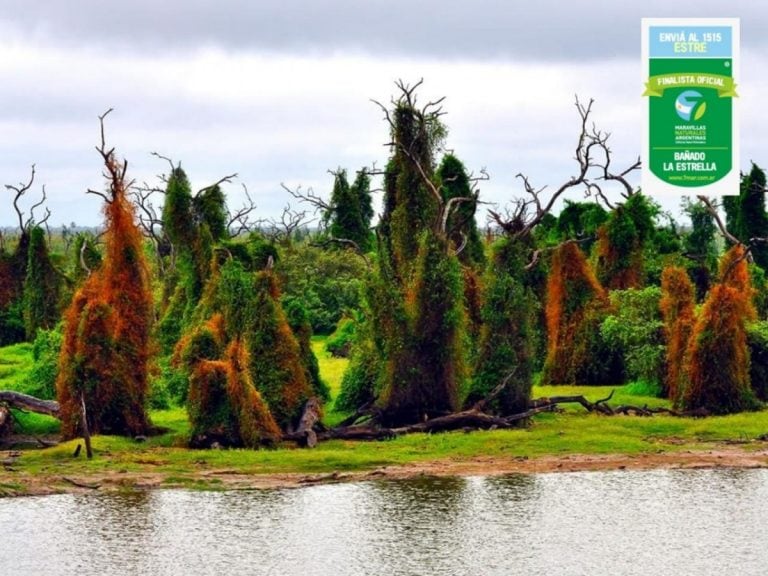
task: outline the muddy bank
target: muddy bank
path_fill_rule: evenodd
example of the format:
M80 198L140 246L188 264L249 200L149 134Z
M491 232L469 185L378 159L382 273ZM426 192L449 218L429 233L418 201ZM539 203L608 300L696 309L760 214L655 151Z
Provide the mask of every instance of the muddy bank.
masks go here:
M768 446L762 443L759 447L718 444L707 450L648 453L632 455L595 455L581 454L532 458L477 457L465 460L440 460L377 468L373 470L316 474L290 473L252 473L231 469L190 470L181 474L149 471L104 471L67 476L49 472L34 475L14 470L12 465L4 467L0 472L0 496L47 495L65 493L79 493L166 488L183 488L221 490L236 490L293 488L315 484L362 481L376 479L402 479L421 475L444 476L463 476L570 472L579 471L669 469L695 469L724 467L743 468L768 468Z

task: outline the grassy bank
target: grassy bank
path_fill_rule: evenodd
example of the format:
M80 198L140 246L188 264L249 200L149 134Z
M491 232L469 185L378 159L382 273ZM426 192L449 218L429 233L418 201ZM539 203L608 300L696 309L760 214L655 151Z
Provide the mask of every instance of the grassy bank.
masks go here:
M328 441L311 450L299 449L288 445L269 450L192 450L184 448L189 428L185 410L181 408L152 412L153 422L170 430L166 434L137 443L129 439L102 436L94 438L95 459L73 458L77 441L67 442L52 448L27 451L0 470L0 494L38 492L32 487L42 484L53 491L66 489L68 478L109 479L113 484L138 485L151 477L151 485L216 487L221 481L216 474L245 475L313 474L372 470L390 467L412 466L429 462L461 463L483 458L491 462L530 460L548 456L674 453L712 449L715 443L743 443L746 450L763 449L765 444L757 439L768 432L768 411L702 419L678 418L667 416L637 417L589 415L579 406L574 405L561 414L542 414L535 417L528 428L467 433L459 432L430 435L416 434L378 442ZM320 360L321 371L336 395L346 361L328 357L322 349L323 339L317 339L314 344ZM605 397L610 387L535 387L534 396L582 394L592 401ZM664 400L631 394L632 387L616 387L612 403L656 406L665 404ZM30 422L39 429L50 428L51 422L34 416ZM11 350L17 363L25 365L24 352ZM8 349L1 349L0 366L7 367ZM343 415L328 411L328 421L338 421ZM4 378L0 383L2 388L12 381Z

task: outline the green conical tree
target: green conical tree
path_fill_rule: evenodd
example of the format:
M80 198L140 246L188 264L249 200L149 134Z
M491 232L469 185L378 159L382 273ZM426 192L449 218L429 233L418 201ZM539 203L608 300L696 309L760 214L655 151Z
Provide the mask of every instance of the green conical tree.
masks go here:
M330 221L329 230L333 238L349 240L356 243L364 252L369 248L370 234L369 225L370 219L366 222L363 215L364 207L361 203L361 195L367 194L365 180L360 182L356 179L355 184L358 188L349 187L345 169L339 169L335 174L335 178L331 201Z
M371 223L374 216L373 200L370 188L370 176L366 169L362 169L357 172L355 180L351 185L351 189L355 196L360 207L361 218L369 240L369 245L372 235L370 229Z
M768 216L765 205L766 177L765 172L753 162L750 172L742 177L739 208L739 224L738 237L744 242L748 242L753 238L763 238L768 237ZM755 244L752 248L752 253L755 263L765 270L768 270L768 244L762 243Z
M598 231L598 242L597 275L602 285L609 289L640 288L644 283L644 273L643 250L646 243L650 238L654 229L653 221L655 209L648 199L639 192L629 197L626 202L612 211L605 224Z
M226 200L223 192L218 184L205 188L192 198L192 209L196 222L201 226L206 225L213 242L218 242L226 239L228 234L227 225L227 217Z
M158 339L165 353L169 353L180 337L185 325L189 324L190 318L202 294L204 283L210 272L210 263L212 255L213 236L207 222L209 218L217 234L222 234L221 227L226 228L223 213L223 196L218 186L206 189L200 196L193 198L189 181L186 174L181 167L174 167L168 179L162 216L164 232L172 245L176 260L176 270L166 278L165 292L171 295L157 328Z
M25 280L23 288L24 300L24 322L27 340L33 340L38 329L51 329L59 320L59 300L61 283L60 278L50 259L44 230L38 226L31 229Z
M280 304L280 294L276 279L272 271L257 272L250 289L254 294L250 307L252 313L247 319L246 341L250 357L250 371L256 387L264 397L276 421L283 429L288 430L294 425L305 403L312 395L312 389L302 358L300 345L291 330L284 312Z
M393 268L397 277L406 283L412 275L418 252L422 232L433 227L438 215L438 206L436 200L423 179L434 176L434 151L446 133L438 114L428 113L417 109L410 98L404 97L396 102L392 115L392 139L395 144L393 154L393 172L396 176L393 189L385 189L385 206L391 205L392 209L388 224ZM386 198L391 193L395 198Z
M539 304L532 290L524 284L526 258L529 251L522 240L505 237L496 243L486 274L485 302L482 311L483 322L480 337L479 353L470 393L465 404L470 406L487 397L498 386L506 381L506 386L487 409L503 414L521 413L528 408L533 378L536 316Z
M482 240L478 231L475 215L477 204L475 194L472 190L466 169L461 161L452 154L446 154L441 161L437 175L444 201L446 202L453 198L475 198L474 202L462 202L452 213L449 218L447 232L456 247L466 244L459 256L462 263L482 266L485 262L485 257Z

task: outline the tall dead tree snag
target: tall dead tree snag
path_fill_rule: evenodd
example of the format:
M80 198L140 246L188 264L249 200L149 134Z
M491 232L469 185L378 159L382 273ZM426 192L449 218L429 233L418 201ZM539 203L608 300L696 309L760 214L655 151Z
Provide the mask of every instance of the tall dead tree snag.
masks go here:
M105 230L105 253L103 265L91 274L78 291L65 315L64 339L57 382L57 395L60 404L63 436L70 438L78 433L84 398L90 432L129 435L146 434L150 425L145 410L145 402L148 386L147 372L150 348L150 333L153 314L149 276L142 248L142 237L136 222L134 210L126 195L131 183L126 180L127 162L119 163L116 158L114 148L107 148L104 133L104 119L111 110L100 117L101 129L101 144L97 149L104 163L107 192L88 191L104 199Z
M392 155L385 174L385 210L377 230L380 254L368 288L369 320L373 328L360 333L373 335L379 358L377 384L379 391L378 406L383 424L392 425L414 422L457 410L468 372L463 343L465 318L461 267L456 254L465 247L453 242L449 231L452 213L463 202L475 202L475 198L449 197L435 173L435 156L440 150L445 129L440 120L442 99L419 107L415 93L421 82L411 87L401 82L397 85L400 92L390 108L380 105L390 129L390 147ZM370 350L365 346L357 346L358 350Z

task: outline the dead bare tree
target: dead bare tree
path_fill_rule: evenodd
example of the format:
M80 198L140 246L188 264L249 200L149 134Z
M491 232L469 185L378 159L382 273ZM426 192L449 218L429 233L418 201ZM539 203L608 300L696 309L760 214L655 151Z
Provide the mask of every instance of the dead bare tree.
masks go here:
M6 190L10 191L13 196L12 204L17 217L19 230L22 235L28 233L33 226L39 226L43 225L47 227L47 222L51 214L50 210L46 207L44 209L44 216L38 220L35 217L35 210L42 207L48 198L44 184L41 188L41 198L30 206L28 214L25 215L25 212L20 205L20 200L29 193L34 183L36 175L36 165L32 163L29 180L26 183L22 182L17 185L5 185Z
M744 250L742 255L731 262L726 270L723 271L722 277L726 278L730 273L742 261L746 259L749 263L754 262L753 249L759 245L768 243L768 237L752 237L745 241L741 241L732 233L728 230L719 213L719 206L708 197L704 195L698 195L697 199L703 204L707 211L712 217L720 233L726 241L734 245L742 246Z
M268 239L274 242L279 242L290 243L293 239L297 231L307 226L316 220L316 218L309 218L307 211L301 211L293 209L288 203L284 208L279 219L273 217L267 221L264 234Z
M628 178L631 173L640 168L640 159L618 172L614 172L612 166L612 153L608 143L610 134L597 129L590 121L594 102L592 98L585 106L576 96L575 105L580 118L580 129L576 144L574 158L577 164L577 174L562 183L546 200L543 193L548 186L535 187L524 173L518 173L516 177L523 183L524 196L513 200L503 213L489 209L489 218L506 234L514 238L523 238L529 236L533 230L553 208L555 204L567 191L583 187L586 196L604 202L610 209L615 207L608 199L604 187L606 183L618 183L622 189L621 196L626 199L636 193ZM540 255L535 253L532 266Z
M257 207L246 185L241 183L246 199L240 208L233 210L228 210L227 225L228 234L230 238L234 238L244 233L249 233L254 231L264 224L265 219L251 219Z

